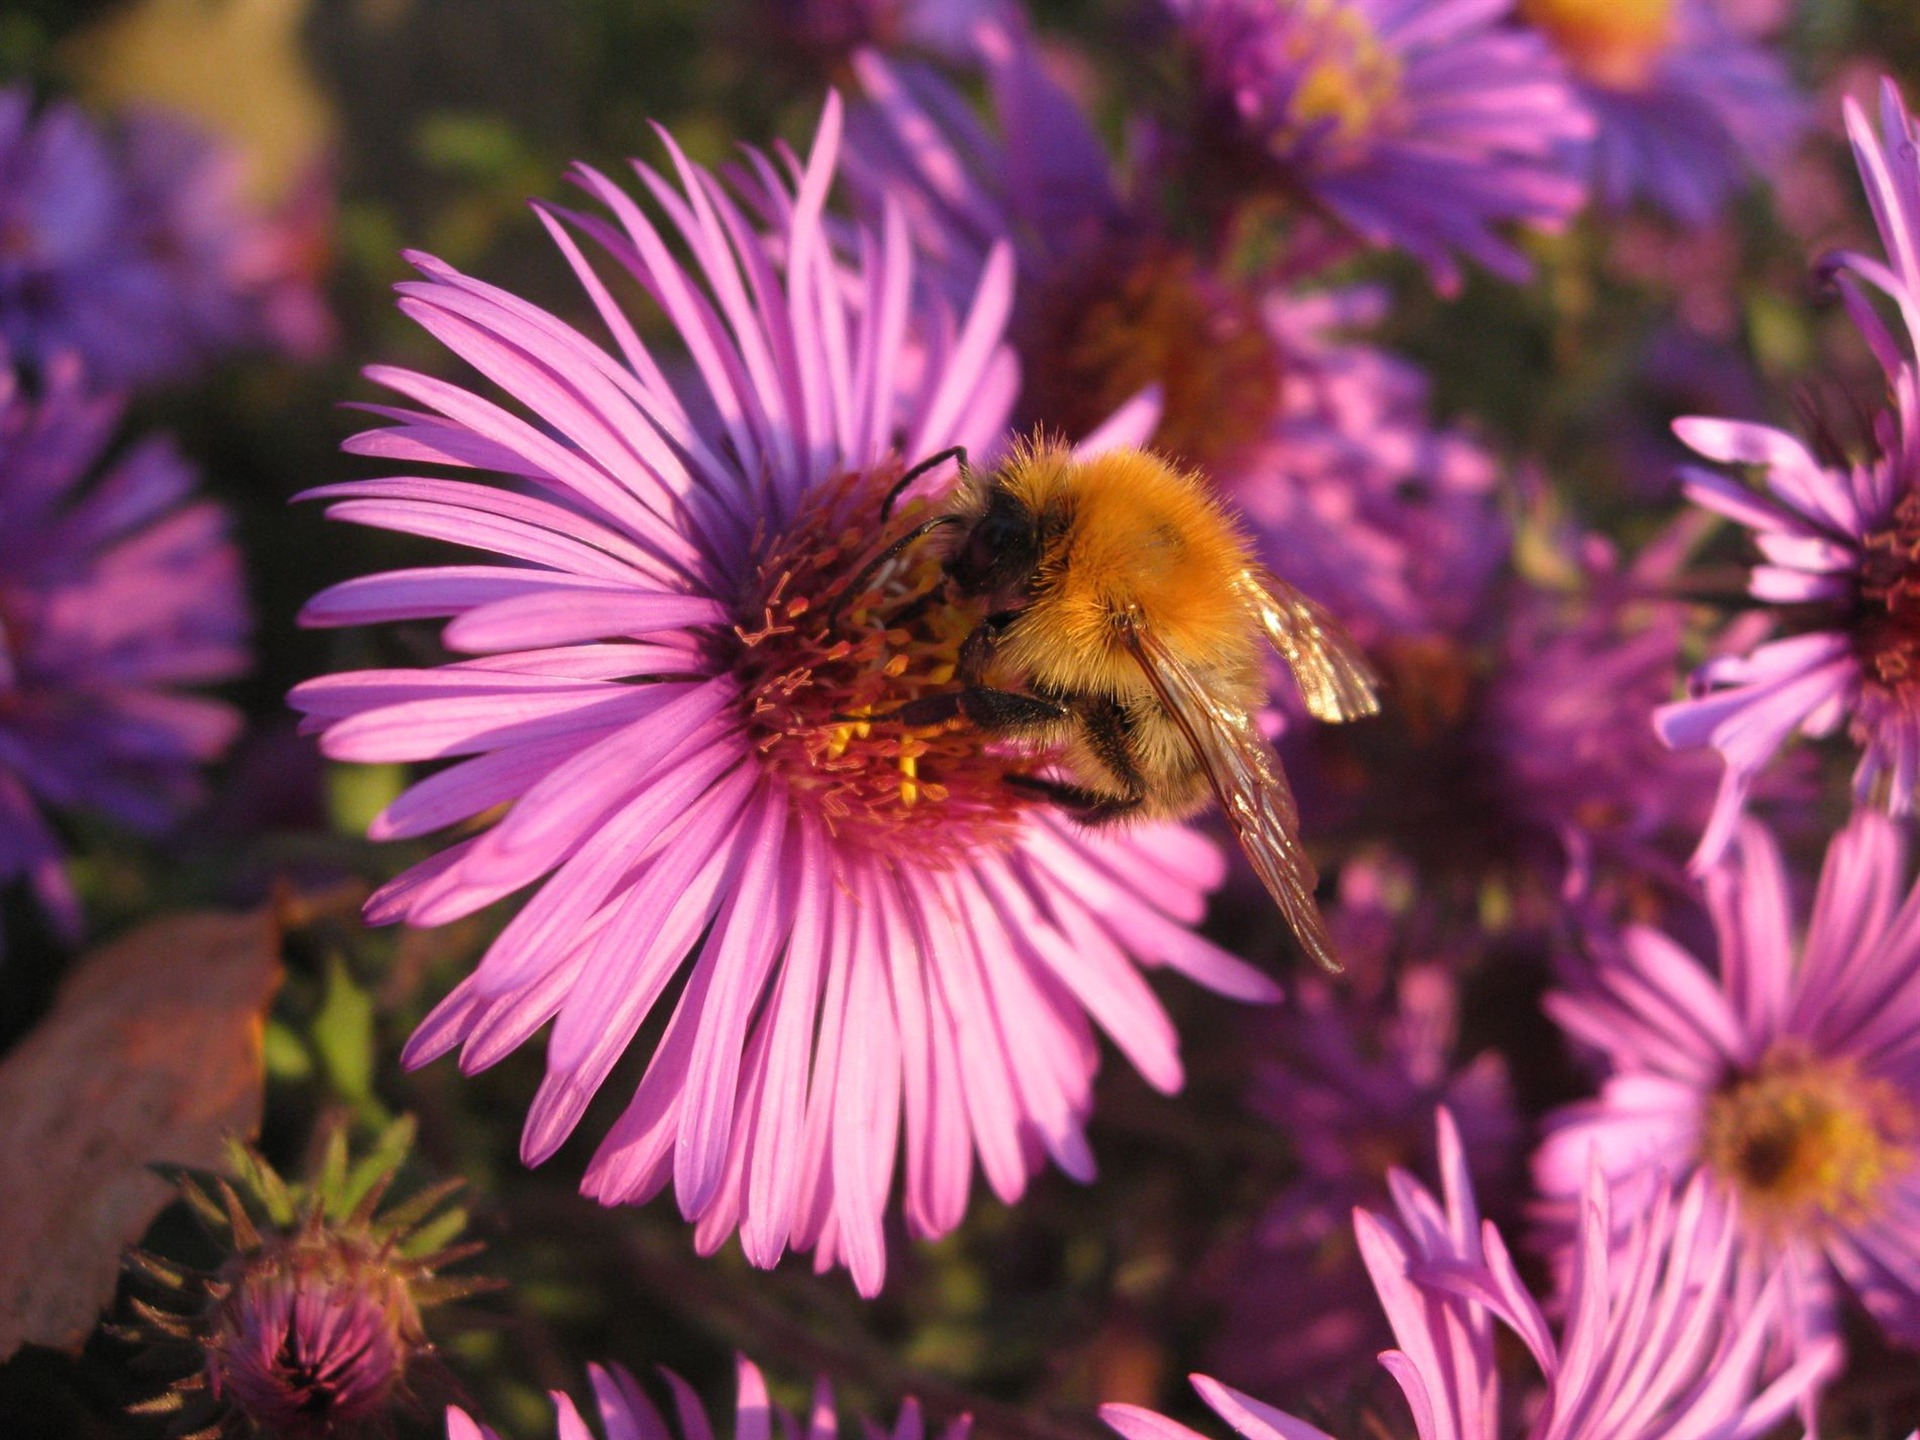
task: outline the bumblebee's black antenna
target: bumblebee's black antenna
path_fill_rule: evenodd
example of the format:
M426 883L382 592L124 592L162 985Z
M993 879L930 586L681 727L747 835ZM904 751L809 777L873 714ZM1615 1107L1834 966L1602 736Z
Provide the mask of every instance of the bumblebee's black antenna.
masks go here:
M894 504L904 491L930 471L948 460L955 460L963 477L968 473L969 465L966 447L957 445L940 451L909 468L889 490L883 500L880 510L880 516L883 523L889 518Z

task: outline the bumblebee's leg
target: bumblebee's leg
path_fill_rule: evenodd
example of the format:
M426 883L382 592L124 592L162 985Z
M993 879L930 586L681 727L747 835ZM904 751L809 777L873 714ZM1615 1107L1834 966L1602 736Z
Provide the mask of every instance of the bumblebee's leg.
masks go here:
M903 628L912 624L922 617L935 603L945 598L946 582L943 578L914 600L903 607L890 613L888 617L889 626Z
M1088 697L1078 707L1082 734L1095 755L1136 805L1145 792L1146 785L1132 752L1132 727L1126 707L1113 697Z
M1050 801L1064 808L1083 824L1097 825L1118 820L1137 810L1145 800L1146 787L1130 748L1130 729L1126 708L1111 697L1088 698L1075 708L1084 739L1121 788L1121 793L1095 791L1081 786L1031 776L1008 775L1005 783Z
M1138 809L1145 799L1143 794L1118 795L1093 791L1083 787L1029 775L1010 774L1004 777L1004 783L1010 787L1055 804L1067 811L1080 823L1095 826L1121 819Z
M1070 712L1064 706L1038 696L977 685L922 697L875 718L899 722L910 726L931 725L962 717L993 734L1043 729L1067 718Z
M962 642L956 658L955 678L962 687L971 688L979 686L994 651L1004 632L1019 615L1019 611L1004 611L991 614L982 619Z

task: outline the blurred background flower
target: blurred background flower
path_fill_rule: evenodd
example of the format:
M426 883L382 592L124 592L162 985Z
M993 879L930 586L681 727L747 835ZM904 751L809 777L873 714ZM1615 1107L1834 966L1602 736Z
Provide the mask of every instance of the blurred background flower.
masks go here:
M200 793L200 767L228 749L244 721L235 707L184 688L227 681L248 667L248 620L237 548L228 537L229 519L220 505L194 496L198 477L169 441L155 436L107 459L123 409L121 397L88 393L77 359L65 354L43 366L36 395L16 371L0 368L0 711L0 880L26 879L63 934L77 939L83 920L49 813L85 806L139 831L164 830Z
M1247 178L1322 206L1369 245L1399 247L1422 262L1442 290L1458 289L1462 255L1508 279L1525 278L1528 264L1499 230L1514 223L1551 231L1565 226L1587 197L1584 181L1566 166L1565 151L1593 128L1551 49L1534 34L1504 24L1510 9L1500 5L1467 6L1429 0L1165 0L1192 58L1195 92L1191 160L1236 168Z

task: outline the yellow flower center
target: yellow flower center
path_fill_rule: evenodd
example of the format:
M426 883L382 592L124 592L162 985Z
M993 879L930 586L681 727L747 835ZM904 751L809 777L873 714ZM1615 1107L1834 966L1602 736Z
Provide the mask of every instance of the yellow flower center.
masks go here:
M1912 1164L1917 1119L1911 1103L1889 1082L1863 1074L1854 1062L1810 1056L1800 1045L1784 1042L1769 1053L1755 1070L1726 1084L1709 1100L1704 1123L1703 1158L1710 1169L1734 1185L1750 1217L1769 1229L1796 1230L1825 1221L1856 1222L1877 1210L1886 1184Z
M1297 10L1302 23L1292 34L1287 58L1305 70L1290 99L1291 137L1311 130L1340 149L1361 150L1381 119L1400 99L1403 65L1400 57L1386 46L1358 8L1344 0L1301 0Z
M1673 0L1520 0L1522 17L1544 33L1581 78L1609 89L1630 90L1645 87L1674 34Z

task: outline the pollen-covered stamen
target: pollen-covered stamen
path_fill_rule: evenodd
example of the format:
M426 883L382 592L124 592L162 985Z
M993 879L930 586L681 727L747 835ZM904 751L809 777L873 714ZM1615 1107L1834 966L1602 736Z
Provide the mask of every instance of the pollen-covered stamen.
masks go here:
M922 499L903 504L883 527L879 508L903 469L897 463L826 484L785 534L767 542L736 637L735 669L744 681L746 715L763 760L844 842L891 850L910 844L916 864L958 862L980 848L1010 840L1023 802L1003 778L1036 762L963 722L910 726L889 717L909 702L954 690L960 645L984 617L980 603L955 601L945 583L942 546L926 536L875 567L873 559L932 512Z
M1859 586L1858 614L1854 629L1856 650L1870 680L1891 691L1902 691L1920 679L1920 497L1908 495L1895 509L1892 525L1866 537Z
M1150 443L1154 448L1203 468L1216 467L1242 445L1258 438L1277 406L1282 376L1281 357L1252 297L1244 288L1205 270L1191 253L1161 241L1117 240L1044 288L1021 347L1026 360L1026 418L1050 431L1084 435L1150 384L1161 388L1162 417Z
M1521 0L1520 15L1544 33L1568 63L1581 77L1598 86L1626 91L1644 86L1651 78L1658 61L1675 37L1673 0Z
M1777 1045L1753 1071L1729 1081L1708 1101L1702 1142L1704 1162L1738 1190L1747 1214L1762 1224L1798 1230L1826 1219L1852 1224L1870 1216L1879 1206L1888 1184L1913 1163L1917 1118L1908 1100L1891 1083L1863 1074L1852 1061L1813 1056L1797 1044Z

